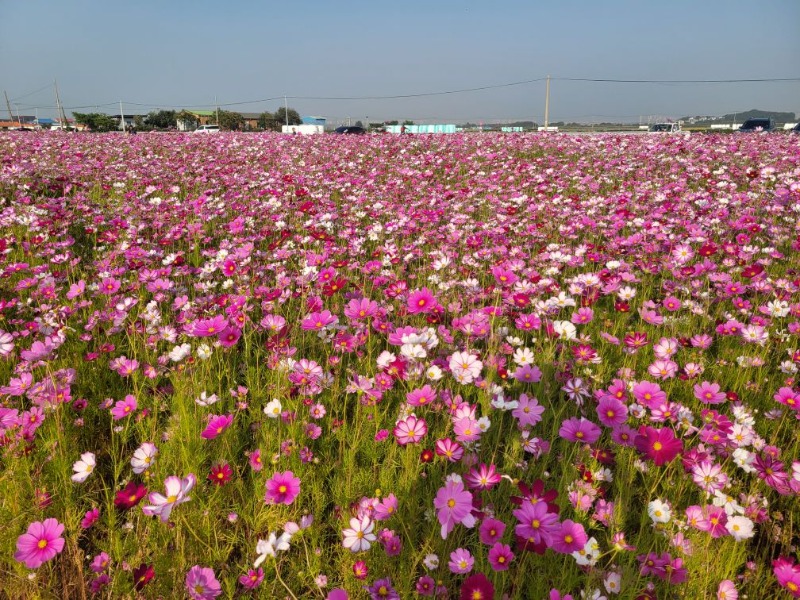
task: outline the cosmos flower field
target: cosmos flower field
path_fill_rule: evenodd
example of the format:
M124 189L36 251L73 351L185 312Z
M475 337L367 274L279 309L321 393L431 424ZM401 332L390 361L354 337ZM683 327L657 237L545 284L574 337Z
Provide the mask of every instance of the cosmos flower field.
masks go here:
M800 383L800 142L796 136L447 135L443 136L116 135L11 133L0 136L0 576L2 593L19 598L348 598L713 599L800 597Z

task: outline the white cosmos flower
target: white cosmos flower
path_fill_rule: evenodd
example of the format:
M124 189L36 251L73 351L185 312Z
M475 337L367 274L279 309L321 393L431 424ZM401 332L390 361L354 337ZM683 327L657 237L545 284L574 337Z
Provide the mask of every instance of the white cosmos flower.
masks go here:
M263 563L267 556L275 557L277 552L288 550L290 546L291 534L286 532L282 533L279 537L274 532L270 532L267 540L259 539L256 548L258 556L254 564L254 568L258 568Z
M754 524L749 518L737 515L729 518L726 524L726 528L731 535L737 542L754 537Z
M560 339L570 340L576 338L577 332L575 325L568 321L553 321L553 331L558 335Z
M131 460L131 465L135 474L140 474L142 473L151 467L158 452L157 448L153 443L145 442L135 451Z
M671 510L669 506L657 498L656 500L651 501L648 505L648 514L654 523L668 523L671 518Z
M368 550L376 539L376 535L373 533L374 527L374 522L367 515L359 519L355 517L350 519L350 528L343 529L343 546L355 553Z
M191 347L189 343L185 343L179 346L175 346L169 354L169 358L174 362L179 362L191 353Z
M77 461L73 464L73 469L75 473L71 478L73 482L81 483L85 481L93 471L96 465L96 458L94 454L90 452L86 452L81 455L81 460Z
M440 380L443 376L441 369L435 365L431 365L426 371L426 376L429 380L434 381Z
M203 391L197 399L195 399L196 404L205 407L212 405L218 401L218 398L215 393L210 396L207 395L207 392Z
M282 406L281 402L277 399L273 399L267 404L263 410L267 417L272 418L276 418L280 416L282 412Z

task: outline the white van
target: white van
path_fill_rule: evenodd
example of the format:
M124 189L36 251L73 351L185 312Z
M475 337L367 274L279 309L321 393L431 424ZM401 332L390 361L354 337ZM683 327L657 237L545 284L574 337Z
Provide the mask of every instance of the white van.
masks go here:
M220 129L219 125L215 124L209 124L205 125L201 125L192 133L199 134L211 134L220 133Z

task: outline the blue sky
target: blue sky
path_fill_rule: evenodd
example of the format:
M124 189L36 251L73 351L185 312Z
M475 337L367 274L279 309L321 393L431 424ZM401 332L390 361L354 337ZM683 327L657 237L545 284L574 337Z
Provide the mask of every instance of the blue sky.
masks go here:
M116 112L112 103L124 100L126 113L192 105L209 107L242 101L290 96L378 96L415 94L504 84L543 77L643 79L735 79L800 77L800 3L796 0L722 0L657 2L625 0L485 1L458 0L385 2L349 1L222 2L173 0L128 2L89 0L0 0L0 84L22 114L52 115L52 81L57 78L63 103L78 110ZM612 84L552 80L549 120L601 121L733 112L756 108L800 112L800 82L728 84ZM409 119L440 122L489 121L524 119L543 120L545 87L543 82L466 93L398 99L329 100L291 99L288 103L303 113L338 119ZM226 107L249 112L273 111L283 103L282 99Z

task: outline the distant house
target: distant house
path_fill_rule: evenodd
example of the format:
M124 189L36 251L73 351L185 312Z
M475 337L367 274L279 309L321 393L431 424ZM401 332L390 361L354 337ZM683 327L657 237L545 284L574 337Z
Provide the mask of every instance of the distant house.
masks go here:
M118 122L118 128L122 130L122 118L124 115L124 120L126 128L134 127L137 119L143 120L148 115L125 114L123 115L118 114L114 115L109 115Z

